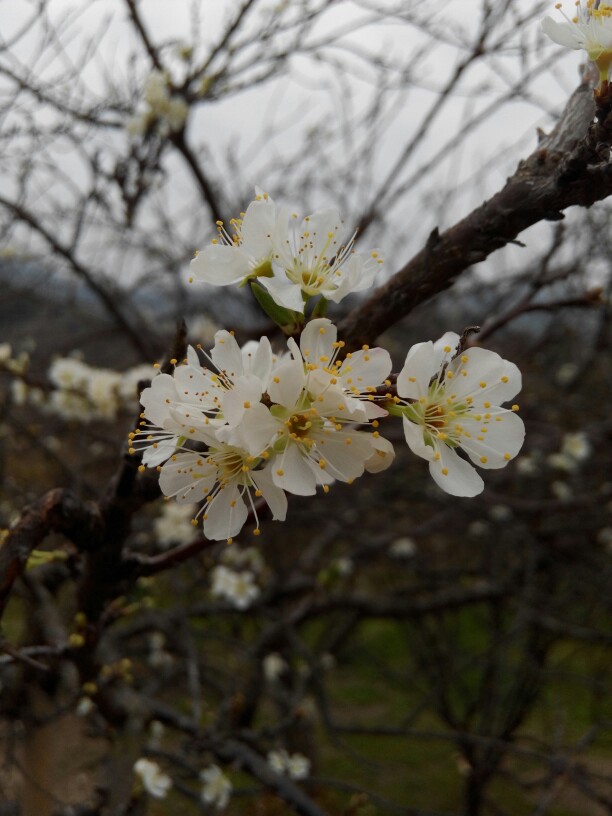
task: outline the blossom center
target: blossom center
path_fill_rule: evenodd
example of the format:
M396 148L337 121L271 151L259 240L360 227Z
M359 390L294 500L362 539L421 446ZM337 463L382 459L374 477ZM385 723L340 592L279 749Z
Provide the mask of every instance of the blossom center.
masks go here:
M312 417L302 413L298 413L290 416L286 421L289 434L292 438L301 440L307 438L313 425Z

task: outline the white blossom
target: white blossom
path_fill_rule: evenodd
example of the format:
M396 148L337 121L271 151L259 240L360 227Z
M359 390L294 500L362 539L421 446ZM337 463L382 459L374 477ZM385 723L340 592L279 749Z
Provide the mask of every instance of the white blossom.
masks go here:
M230 221L231 234L227 231L222 222L217 222L218 235L209 246L197 253L191 264L192 277L216 286L224 286L240 283L250 278L272 275L272 237L279 214L278 208L268 194L256 189L256 196L241 216Z
M596 64L600 73L600 81L607 81L612 60L612 5L594 0L579 0L574 5L573 15L570 19L562 10L560 2L555 6L561 13L564 18L563 22L557 21L550 17L546 17L542 22L543 31L556 43L570 49L586 51L588 58Z
M202 783L201 796L202 803L213 805L220 810L225 808L229 802L232 790L232 784L218 766L213 764L200 772L200 782Z
M263 660L263 670L265 678L270 682L276 681L288 668L287 663L279 653L274 652L267 655Z
M267 761L270 766L276 773L286 775L297 781L307 778L310 772L311 763L309 759L298 753L291 755L284 749L270 751L267 756Z
M140 779L146 792L154 798L159 799L165 798L173 784L171 779L167 774L163 773L158 765L154 762L145 758L140 758L134 765L134 772Z
M260 588L256 585L254 575L249 571L235 571L219 564L212 569L212 579L211 592L213 596L220 597L228 601L239 610L244 610L250 607L260 594Z
M169 546L173 544L186 544L193 540L195 535L192 521L197 510L197 505L184 505L172 502L164 502L161 509L160 515L154 522L154 531L157 541L163 546Z
M587 435L583 432L578 432L565 434L562 441L561 453L572 458L579 463L588 459L591 454L592 449Z
M289 219L279 219L273 235L273 276L261 280L278 305L303 313L305 303L310 297L322 295L326 300L339 302L348 294L370 288L383 261L380 250L372 250L369 254L357 253L354 248L356 233L343 245L342 240L343 222L335 209L317 211L305 217L299 226L296 215Z
M389 547L389 554L394 558L410 558L417 554L418 550L416 542L413 538L407 536L403 536L392 541Z
M274 483L265 459L252 456L244 449L217 441L213 435L207 436L202 431L201 436L209 446L205 453L186 451L174 454L161 468L160 485L162 492L169 497L174 497L181 503L191 503L204 500L205 504L196 517L203 516L204 535L213 540L232 539L243 528L251 508L256 522L255 534L259 534L258 514L252 497L262 497L270 508L274 519L285 520L287 508L287 500L282 488Z
M435 343L428 342L415 345L408 352L404 366L397 379L398 397L413 401L397 407L396 412L402 414L406 440L414 453L429 461L430 474L441 488L452 495L470 497L482 492L485 484L472 465L456 453L460 447L471 460L483 468L501 468L517 455L524 441L524 424L515 412L519 407L514 405L511 411L498 405L512 399L521 388L521 376L517 367L493 352L476 347L453 357L459 341L458 334L448 333Z

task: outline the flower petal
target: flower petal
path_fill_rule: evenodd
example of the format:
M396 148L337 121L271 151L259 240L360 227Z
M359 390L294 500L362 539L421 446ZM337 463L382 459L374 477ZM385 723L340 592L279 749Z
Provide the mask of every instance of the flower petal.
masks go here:
M453 374L453 384L452 388L458 399L470 396L476 401L491 401L497 404L510 400L520 391L522 384L521 373L515 364L505 360L494 352L481 348L476 347L468 350L458 358L454 359L448 371Z
M247 255L239 247L220 244L210 244L191 261L190 269L194 277L216 286L223 286L235 284L239 282L249 275L251 271Z
M403 416L403 425L406 441L410 449L418 456L427 460L432 460L435 454L434 450L430 445L426 445L424 440L423 427L412 422Z
M272 476L274 484L286 491L298 495L315 495L317 482L313 470L307 461L306 454L295 444L289 443L285 451L277 457L271 465Z
M451 495L462 497L472 497L482 492L484 488L484 482L472 465L460 458L454 450L442 444L437 446L438 459L434 458L429 465L430 474L438 486Z
M483 468L490 469L503 467L518 454L522 446L525 435L524 423L518 415L511 411L499 411L490 419L478 424L478 432L472 431L469 438L462 438L461 445L474 463Z
M248 510L236 484L228 484L224 490L220 490L206 509L204 516L204 535L211 540L220 540L232 538L240 532L248 517Z
M577 50L585 47L585 38L578 26L572 23L564 22L558 22L550 17L545 17L541 22L542 29L546 35L556 43L563 46Z
M430 380L437 370L435 353L432 341L415 344L409 350L403 367L397 378L397 390L400 397L412 399L417 399L427 394Z
M325 367L329 362L334 352L334 344L337 339L337 329L329 319L325 318L319 318L309 322L303 330L300 337L300 350L305 362L315 365Z
M286 517L288 503L287 498L283 490L274 483L271 472L270 466L262 470L254 471L251 474L251 478L257 489L261 492L264 499L272 512L273 519L283 521Z

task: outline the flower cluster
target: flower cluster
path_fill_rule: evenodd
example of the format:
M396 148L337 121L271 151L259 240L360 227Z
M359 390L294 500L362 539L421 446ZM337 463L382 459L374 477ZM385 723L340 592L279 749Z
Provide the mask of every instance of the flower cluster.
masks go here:
M48 370L49 387L31 384L27 377L28 360L23 356L18 358L19 370L14 363L9 370L18 376L12 382L12 396L15 404L22 405L28 403L47 414L87 424L97 421L112 421L124 410L132 410L137 403L139 382L151 379L152 370L150 365L139 365L122 372L90 366L76 357L61 357L54 360Z
M589 59L596 64L600 74L600 83L608 81L610 69L612 62L612 5L594 0L579 0L575 4L575 9L571 19L563 12L561 3L557 3L555 7L559 10L564 18L563 22L557 21L550 17L546 17L542 22L542 27L547 36L560 45L576 50L584 50L587 54Z
M196 508L193 525L201 518L207 539L232 541L251 516L255 536L260 534L259 514L266 504L274 520L286 519L288 493L307 497L338 482L351 483L362 474L384 471L394 461L394 447L379 431L380 422L394 416L402 419L406 442L415 454L428 461L432 478L446 493L465 497L478 495L485 484L473 465L486 469L504 467L521 449L525 431L516 406L503 408L521 389L521 375L515 365L482 348L467 348L458 334L448 333L436 342L417 343L409 351L400 374L393 376L390 354L382 348L347 349L332 321L322 315L326 304L370 287L383 258L377 249L364 256L354 250L355 235L342 244L342 222L336 210L317 211L300 221L260 190L245 212L231 222L231 233L218 221L218 238L192 261L193 276L217 286L250 284L261 307L288 336L284 350L275 353L266 336L240 347L231 331L217 330L211 351L189 346L184 361L171 360L172 373L158 373L141 395L142 410L140 426L130 433L130 452L142 456L141 470L157 468L163 495ZM237 563L216 566L210 591L242 611L259 597L258 567ZM350 575L353 563L346 558L333 566L338 574Z
M160 486L165 495L186 504L204 502L196 517L202 516L205 536L215 540L232 539L243 527L251 510L256 522L255 533L260 533L256 498L265 501L276 520L284 520L287 508L286 492L304 496L315 494L318 485L327 490L334 481L351 482L366 471L375 472L385 469L393 459L393 446L377 432L378 418L387 415L376 390L386 385L392 362L386 350L365 348L340 358L344 344L337 340L336 328L327 318L313 319L302 332L299 345L290 337L285 355L275 356L266 337L240 348L232 334L223 330L216 333L214 346L203 366L197 349L190 347L185 361L176 365L172 374L159 374L142 394L143 416L140 427L130 434L132 452L141 451L144 466L160 468Z
M371 286L383 261L381 251L373 250L367 254L359 253L354 248L356 232L343 244L343 222L335 209L321 210L306 216L300 221L297 215L276 204L268 194L257 189L255 199L239 217L231 220L229 232L222 222L217 222L218 236L191 263L192 277L217 286L243 284L250 280L262 285L273 302L280 308L303 315L306 305L311 298L318 297L338 303L348 294L365 290ZM258 298L264 309L268 308L269 300L260 294ZM271 315L275 320L279 310L271 310Z
M297 781L305 779L309 776L311 763L309 759L299 753L290 755L285 749L269 751L267 758L268 764L277 773L289 776L292 779Z

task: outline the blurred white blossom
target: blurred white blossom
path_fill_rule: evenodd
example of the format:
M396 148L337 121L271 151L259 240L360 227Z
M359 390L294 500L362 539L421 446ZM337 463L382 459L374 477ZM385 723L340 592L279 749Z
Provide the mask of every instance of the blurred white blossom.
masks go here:
M162 799L166 797L173 783L170 777L161 771L160 767L154 762L145 758L140 758L134 765L134 772L140 779L146 792L156 799Z
M232 784L218 766L213 764L200 772L200 782L202 783L201 798L204 803L213 805L220 810L226 807L229 801L232 790Z

